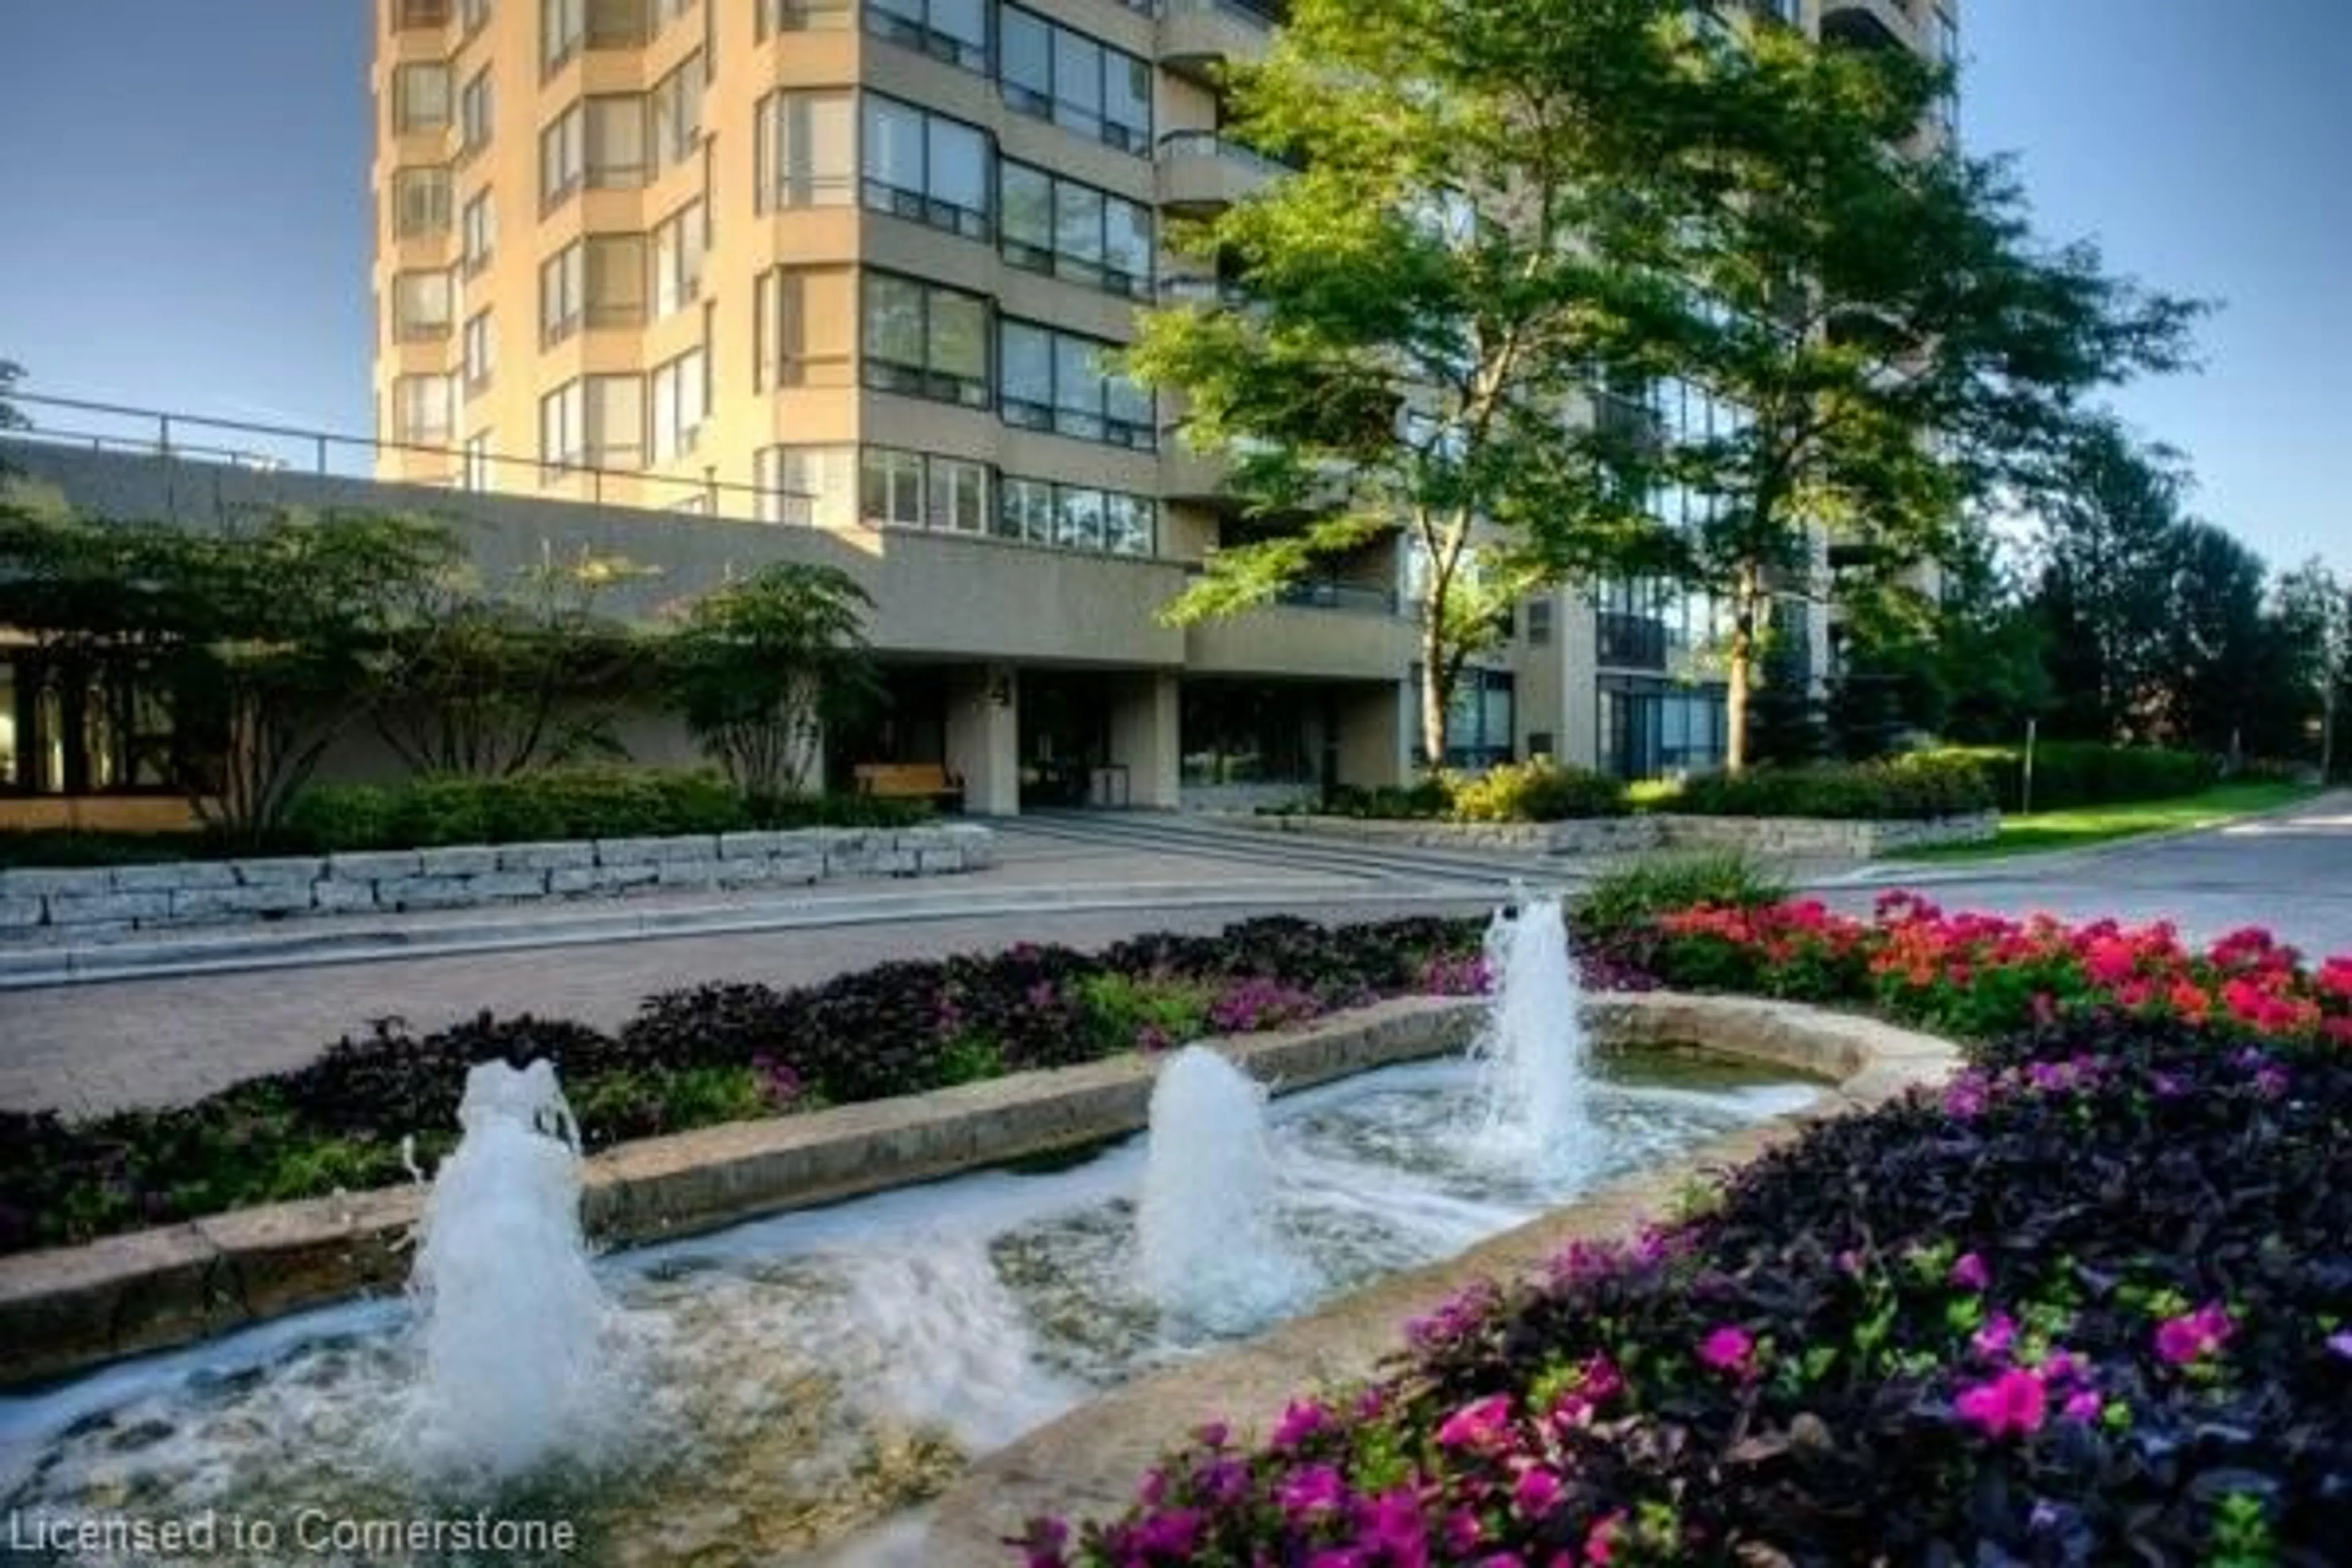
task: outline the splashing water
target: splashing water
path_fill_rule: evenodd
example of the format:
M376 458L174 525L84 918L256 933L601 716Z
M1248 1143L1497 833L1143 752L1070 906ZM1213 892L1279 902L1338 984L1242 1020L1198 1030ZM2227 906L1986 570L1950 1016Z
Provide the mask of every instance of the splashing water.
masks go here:
M1471 1054L1479 1069L1480 1146L1491 1161L1549 1180L1566 1179L1580 1171L1595 1154L1595 1131L1590 1100L1589 1044L1581 1014L1581 992L1568 949L1565 917L1559 898L1520 898L1496 914L1484 941L1486 961L1496 982L1486 1021Z
M1137 1219L1140 1273L1146 1291L1160 1310L1223 1333L1264 1325L1293 1306L1314 1287L1312 1272L1277 1234L1274 1217L1276 1163L1267 1129L1265 1089L1217 1052L1197 1044L1177 1052L1160 1070L1151 1096L1147 1158Z
M416 1310L421 1375L407 1415L414 1458L429 1474L490 1481L517 1477L562 1456L585 1456L604 1446L627 1397L625 1362L614 1356L616 1322L592 1268L580 1221L581 1183L576 1124L549 1061L519 1069L493 1061L471 1068L459 1110L462 1141L438 1172L410 1286Z

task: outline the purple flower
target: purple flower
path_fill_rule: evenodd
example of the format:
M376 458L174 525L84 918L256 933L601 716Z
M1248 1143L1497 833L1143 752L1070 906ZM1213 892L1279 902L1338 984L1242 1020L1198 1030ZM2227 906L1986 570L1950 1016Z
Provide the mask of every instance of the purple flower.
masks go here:
M1167 1476L1161 1468L1154 1468L1147 1471L1139 1488L1139 1500L1145 1508L1157 1508L1165 1500Z
M1133 1546L1141 1552L1181 1558L1190 1557L1198 1543L1202 1520L1197 1510L1180 1509L1149 1516L1130 1537Z
M1198 1494L1208 1502L1217 1507L1229 1507L1237 1503L1248 1493L1251 1477L1247 1465L1236 1458L1225 1458L1218 1460L1198 1473L1195 1484Z
M2252 1083L2255 1092L2263 1098L2272 1100L2284 1098L2290 1084L2289 1076L2285 1070L2274 1065L2265 1065L2254 1072Z
M2236 1324L2219 1302L2210 1302L2194 1312L2169 1318L2159 1324L2155 1336L2155 1347L2159 1357L2168 1364L2182 1365L2195 1363L2215 1353L2235 1331Z
M2011 1367L1990 1381L1964 1389L1954 1401L1957 1414L1990 1437L1998 1438L2009 1435L2028 1436L2039 1430L2046 1418L2047 1394L2042 1380L2030 1372Z
M1990 1359L2006 1355L2013 1345L2016 1335L2016 1323L2004 1312L1996 1311L1972 1337L1971 1344L1979 1354Z
M1980 1256L1973 1251L1960 1256L1952 1265L1948 1277L1950 1283L1958 1288L1973 1291L1982 1291L1990 1283L1989 1268Z
M1542 1519L1556 1507L1564 1490L1564 1484L1557 1472L1546 1467L1537 1466L1523 1472L1512 1490L1513 1510L1523 1519L1531 1521Z
M2352 1361L2352 1329L2331 1333L2325 1342L2327 1351L2339 1357Z
M1496 1394L1478 1400L1454 1412L1439 1426L1436 1436L1440 1444L1451 1447L1484 1448L1496 1445L1507 1435L1510 1417L1510 1396Z
M1212 1449L1222 1449L1229 1443L1231 1433L1229 1424L1223 1421L1211 1421L1197 1428L1194 1435L1202 1445Z
M1943 1097L1943 1109L1947 1114L1959 1120L1970 1120L1983 1113L1989 1101L1989 1083L1981 1073L1971 1070L1961 1074L1951 1081Z
M1357 1544L1370 1552L1383 1555L1393 1568L1422 1568L1427 1562L1428 1531L1416 1494L1409 1488L1399 1487L1359 1506L1357 1522L1359 1532Z
M1276 1500L1286 1515L1295 1520L1309 1520L1339 1510L1347 1498L1347 1488L1338 1470L1329 1465L1317 1464L1300 1468L1285 1480L1277 1489Z
M1699 1361L1712 1369L1730 1374L1744 1376L1751 1371L1754 1342L1748 1331L1735 1325L1723 1325L1710 1331L1699 1346Z
M1309 1437L1331 1426L1329 1414L1320 1404L1311 1401L1293 1401L1288 1404L1270 1439L1271 1446L1278 1450L1294 1448Z
M1465 1556L1484 1539L1484 1528L1476 1513L1469 1508L1458 1508L1446 1517L1443 1527L1442 1539L1446 1552L1455 1556Z
M1068 1527L1062 1519L1051 1517L1038 1517L1029 1520L1023 1536L1010 1540L1006 1543L1023 1548L1024 1552L1024 1568L1065 1568L1066 1562L1065 1552L1069 1534Z
M2063 1414L2069 1418L2086 1423L2097 1420L2103 1410L2102 1397L2094 1390L2083 1389L2068 1396L2063 1406Z

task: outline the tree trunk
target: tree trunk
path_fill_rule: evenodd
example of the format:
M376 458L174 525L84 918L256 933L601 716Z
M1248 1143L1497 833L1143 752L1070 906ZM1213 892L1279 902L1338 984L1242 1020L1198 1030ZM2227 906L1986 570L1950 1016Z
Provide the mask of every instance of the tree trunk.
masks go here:
M1419 716L1423 746L1430 773L1444 768L1445 753L1444 731L1450 686L1443 626L1435 605L1425 606L1422 639L1423 679L1421 683Z
M1739 773L1747 765L1760 582L1760 574L1752 564L1741 567L1734 601L1734 624L1728 656L1725 766L1727 773Z

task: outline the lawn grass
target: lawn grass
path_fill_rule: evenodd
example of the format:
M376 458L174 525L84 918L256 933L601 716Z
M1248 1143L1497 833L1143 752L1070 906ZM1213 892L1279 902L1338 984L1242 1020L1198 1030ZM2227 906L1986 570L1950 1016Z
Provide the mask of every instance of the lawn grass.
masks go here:
M2295 803L2318 793L2309 786L2284 782L2222 783L2193 795L2153 801L2116 804L2004 817L1997 838L1982 843L1937 846L1910 852L1902 858L1924 861L1970 861L2073 849L2149 834L2209 826Z

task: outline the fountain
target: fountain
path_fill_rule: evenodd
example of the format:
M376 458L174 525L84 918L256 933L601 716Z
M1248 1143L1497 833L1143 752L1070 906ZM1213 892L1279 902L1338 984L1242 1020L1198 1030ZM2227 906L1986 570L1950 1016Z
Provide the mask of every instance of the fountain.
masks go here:
M428 1472L488 1480L510 1479L541 1467L559 1454L577 1456L597 1448L626 1395L613 1358L614 1319L591 1266L581 1226L578 1131L549 1061L517 1069L493 1060L469 1071L459 1111L462 1140L437 1173L412 1280L421 1366L409 1413L413 1454Z
M1478 1068L1481 1146L1490 1159L1547 1180L1565 1180L1591 1163L1595 1131L1590 1103L1588 1043L1581 1015L1581 993L1569 952L1564 913L1559 898L1530 899L1516 888L1512 903L1496 912L1486 936L1485 952L1495 991L1487 1020L1471 1053Z
M1147 1151L1137 1223L1141 1278L1148 1295L1163 1310L1223 1334L1262 1326L1295 1305L1313 1286L1313 1275L1278 1235L1273 1221L1276 1173L1263 1088L1213 1049L1194 1044L1176 1053L1160 1071L1150 1101Z

